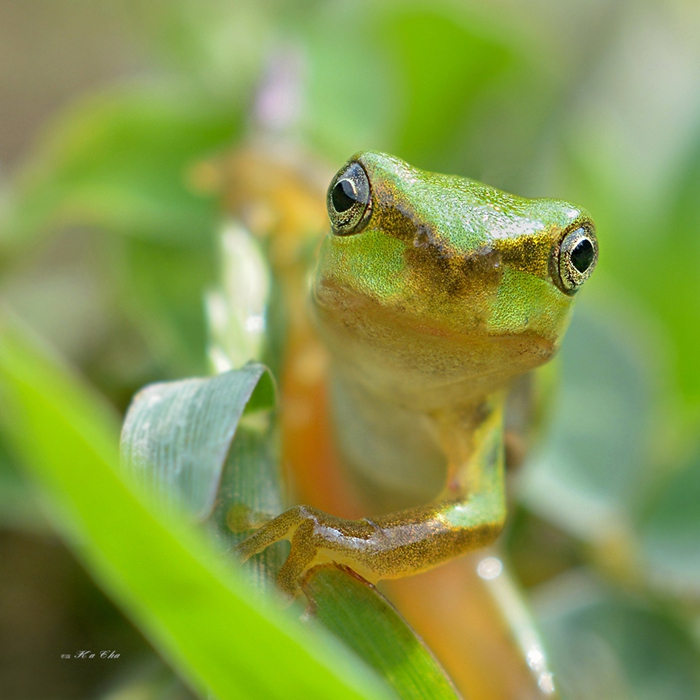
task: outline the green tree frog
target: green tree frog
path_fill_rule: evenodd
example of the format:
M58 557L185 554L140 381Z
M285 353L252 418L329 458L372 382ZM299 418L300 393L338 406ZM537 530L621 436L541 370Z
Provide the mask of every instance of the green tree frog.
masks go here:
M515 378L547 362L558 349L570 316L574 295L591 274L599 256L594 226L587 212L565 201L520 198L465 178L421 171L390 155L367 151L353 156L332 179L326 199L331 229L319 249L310 302L318 333L330 352L332 401L338 446L343 460L376 502L395 506L389 513L356 520L341 519L312 507L296 506L268 522L237 547L244 560L282 538L291 541L291 551L278 576L282 590L294 595L304 574L314 566L330 562L346 566L370 582L416 574L493 541L505 521L503 412L508 391ZM418 501L424 493L435 494L428 504Z

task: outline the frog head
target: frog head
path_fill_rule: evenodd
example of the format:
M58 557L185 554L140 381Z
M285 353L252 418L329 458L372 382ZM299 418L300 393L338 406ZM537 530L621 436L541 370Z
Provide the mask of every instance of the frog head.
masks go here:
M326 200L332 229L322 243L315 276L313 302L319 331L346 372L375 391L396 397L399 402L429 409L479 396L505 386L516 376L546 362L558 348L569 320L573 298L597 265L598 246L593 223L585 211L565 201L517 197L465 178L421 171L390 155L367 151L353 156L332 179Z

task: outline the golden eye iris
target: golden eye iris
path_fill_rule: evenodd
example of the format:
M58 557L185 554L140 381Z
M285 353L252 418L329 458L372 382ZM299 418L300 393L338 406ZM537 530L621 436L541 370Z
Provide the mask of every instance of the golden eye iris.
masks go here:
M366 225L369 220L371 212L371 193L369 180L363 167L358 162L351 162L342 168L333 179L328 190L327 199L327 207L333 231L336 235L348 235L360 232Z

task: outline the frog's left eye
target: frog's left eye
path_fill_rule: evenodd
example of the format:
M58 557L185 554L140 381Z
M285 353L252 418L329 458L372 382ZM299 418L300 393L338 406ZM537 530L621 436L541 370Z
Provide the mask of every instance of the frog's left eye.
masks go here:
M369 179L363 167L358 162L351 162L338 172L331 182L327 195L327 207L333 231L336 235L348 235L360 232L366 225L369 220L371 209L371 195Z
M596 237L591 225L586 225L572 230L564 236L554 254L555 282L566 294L574 294L592 273L596 265L598 257L598 246Z

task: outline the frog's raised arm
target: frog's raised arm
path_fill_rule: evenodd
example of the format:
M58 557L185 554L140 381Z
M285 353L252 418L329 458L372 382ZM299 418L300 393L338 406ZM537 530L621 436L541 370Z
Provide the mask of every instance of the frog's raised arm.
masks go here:
M491 542L501 530L505 517L502 414L505 397L512 379L546 362L556 351L568 322L573 296L594 269L599 249L589 215L569 203L543 199L530 200L513 196L467 179L424 172L386 154L366 152L354 156L331 181L327 201L332 228L320 250L313 291L313 305L317 328L332 357L333 401L339 448L346 464L374 493L403 494L408 501L441 475L444 487L430 505L418 505L370 519L346 520L300 505L275 518L238 546L244 559L282 538L292 541L291 554L280 572L281 587L292 594L306 570L329 561L345 564L370 581L414 574Z

